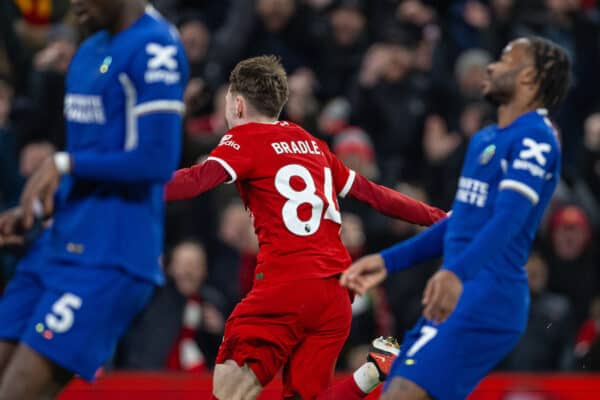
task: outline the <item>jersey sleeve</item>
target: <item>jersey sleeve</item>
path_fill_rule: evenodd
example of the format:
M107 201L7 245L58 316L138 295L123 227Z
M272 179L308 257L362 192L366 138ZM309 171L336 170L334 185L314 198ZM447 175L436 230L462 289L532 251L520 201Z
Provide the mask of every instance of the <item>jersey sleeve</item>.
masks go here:
M253 156L253 147L244 133L230 131L223 136L219 143L211 152L206 160L212 160L218 162L227 172L230 178L226 183L231 183L248 178L251 172Z
M499 184L499 190L513 190L525 197L535 206L539 201L540 196L545 184L552 178L553 174L556 170L556 165L559 161L559 150L556 144L552 143L547 136L533 130L530 132L524 132L516 137L505 162L503 159L503 166L506 170L503 178Z
M356 172L352 170L342 163L329 149L326 143L322 141L319 141L319 146L323 149L328 160L329 165L332 171L333 180L334 186L339 197L345 198L351 190L355 181L356 176Z
M136 52L128 68L117 76L125 97L125 136L122 150L111 152L84 151L71 154L73 165L73 175L90 179L120 182L156 181L165 182L170 178L179 161L181 138L182 115L184 110L183 100L183 92L188 75L187 63L182 47L166 35L161 41L149 41Z

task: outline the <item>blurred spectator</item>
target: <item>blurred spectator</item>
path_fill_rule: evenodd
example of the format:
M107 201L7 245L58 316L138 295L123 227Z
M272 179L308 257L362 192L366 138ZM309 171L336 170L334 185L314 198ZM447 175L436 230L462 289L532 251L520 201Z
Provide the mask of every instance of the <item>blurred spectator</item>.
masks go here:
M203 372L213 363L224 327L226 306L224 296L213 288L205 284L207 276L207 266L206 253L203 245L194 241L183 241L176 246L166 261L167 284L158 289L149 305L136 320L120 344L114 362L115 367L121 369L167 369L180 371Z
M187 58L190 64L190 75L192 78L202 76L206 65L206 59L211 39L211 34L206 24L205 19L200 15L194 13L182 16L179 22L178 27Z
M362 57L368 46L368 34L364 10L360 1L352 0L343 0L337 2L336 6L330 10L327 19L327 26L322 35L316 39L317 55L313 62L319 82L319 97L326 100L339 96L348 95L348 82L352 80L360 68Z
M383 285L385 290L394 321L394 334L401 335L415 324L422 312L422 306L421 302L423 291L428 280L438 268L439 263L435 261L414 266L399 273L390 276ZM368 253L374 252L410 238L419 232L419 227L408 222L390 218L386 218L384 227L370 233L368 237ZM394 187L395 190L424 202L428 202L427 194L422 186L401 182Z
M202 13L205 17L207 25L211 31L219 27L223 24L227 11L230 6L231 0L221 0L217 1L211 0L151 0L151 2L164 17L173 22L179 21L184 16L192 14Z
M550 271L548 287L553 292L566 295L573 305L573 309L576 323L579 324L586 318L588 306L593 296L600 291L599 278L599 273L591 244L592 233L588 218L583 210L579 206L570 205L559 209L550 216L549 227L549 241L546 245L546 253L545 257L550 267Z
M546 261L538 254L533 252L526 265L531 298L528 322L527 327L519 342L502 364L503 369L523 371L549 371L570 368L570 357L572 342L573 322L571 309L568 299L564 296L547 291L548 273L548 267Z
M372 340L374 336L386 336L391 335L393 324L393 318L388 306L385 291L381 288L376 288L361 296L355 296L352 306L352 322L349 336L340 357L347 370L355 370L354 359L355 353L361 349ZM358 258L365 254L365 247L366 239L362 220L359 216L349 213L343 213L341 236L342 242L349 252L353 260Z
M17 204L23 182L18 173L19 169L17 155L17 138L9 123L9 116L12 106L13 90L7 78L0 76L0 212Z
M460 175L462 162L465 155L470 137L483 127L490 115L490 107L484 102L473 102L465 105L459 113L457 131L450 130L445 119L438 115L433 114L428 116L425 123L423 135L423 149L426 165L423 174L423 181L432 204L444 209L449 209L453 203L458 179Z
M204 81L200 78L196 78L189 81L184 94L184 102L186 106L186 114L184 131L185 135L184 140L182 165L192 165L198 162L198 158L209 153L218 143L220 139L227 129L225 118L225 98L229 85L223 85L218 88L212 99L212 106L209 112L207 102L210 101L210 95Z
M414 51L419 39L410 32L394 25L386 31L385 41L371 46L365 56L351 99L355 122L373 135L373 139L383 177L383 183L400 179L416 179L421 171L422 153L419 143L421 131L429 104L429 83L414 71Z
M23 144L35 141L49 141L58 149L63 149L65 145L65 124L63 114L63 102L65 90L65 78L68 67L76 49L76 33L66 25L58 25L51 30L47 45L35 55L30 82L30 88L31 110L20 118L28 119L21 124L24 128L21 140ZM34 119L29 118L32 114L37 115Z
M341 239L343 244L349 252L352 259L355 260L365 255L365 248L366 238L362 221L360 217L354 214L344 212L342 215Z
M318 131L314 134L326 136L330 136L336 134L348 126L350 118L351 108L350 104L346 98L342 97L337 97L326 103L322 109L318 117Z
M492 58L490 54L484 50L478 49L471 49L461 53L455 64L454 71L459 92L462 98L467 101L477 100L481 98L481 90L482 84L487 74L486 69Z
M18 34L22 41L28 46L35 48L39 48L44 46L48 32L52 28L52 24L62 20L68 11L69 4L69 0L43 0L35 1L13 0L7 0L13 3L19 17L15 22L15 27Z
M600 81L596 78L598 69L600 65L600 36L590 32L598 32L599 27L597 19L590 18L580 7L580 0L544 0L544 6L537 19L527 24L530 33L539 34L556 42L567 49L572 59L573 69L573 86L570 93L557 116L557 122L563 132L569 132L563 136L563 161L564 169L568 171L576 166L581 150L581 141L582 126L585 119L594 109L600 86Z
M17 142L16 133L9 124L9 115L12 107L13 89L6 77L0 75L0 212L16 205L19 199L24 181L19 173ZM16 259L13 255L2 249L0 252L0 294L5 283L12 274L16 265Z
M334 153L346 166L369 179L375 181L379 179L379 170L375 158L375 154L373 146L369 137L363 130L357 127L347 127L335 136L333 142L332 149Z
M258 240L254 231L251 216L240 201L234 199L222 211L219 222L218 235L220 241L213 270L211 272L214 284L219 287L226 288L226 292L233 305L249 292L252 287L254 279L254 271L256 266L258 250Z
M574 352L582 368L590 368L588 357L593 345L600 337L600 296L597 296L592 299L590 306L588 318L579 328L575 344ZM600 365L595 365L596 369L600 369Z
M451 11L451 16L449 26L449 37L456 49L459 53L467 49L476 48L494 48L491 41L492 25L492 15L490 9L483 1L474 0L455 1Z
M307 47L313 46L311 41L306 39L312 21L303 14L295 0L236 0L230 9L225 25L217 32L211 54L208 77L212 85L224 83L229 72L236 62L244 58L266 54L275 54L281 57L283 64L287 72L292 72L299 67L307 65L306 55Z
M285 107L283 119L291 121L301 126L309 132L315 132L317 128L318 103L314 91L317 84L316 79L312 71L307 68L300 68L288 77L289 94L289 98Z
M579 177L577 181L579 185L576 186L581 201L591 213L593 223L596 227L600 226L600 113L593 113L585 120L584 131L583 151L580 157Z

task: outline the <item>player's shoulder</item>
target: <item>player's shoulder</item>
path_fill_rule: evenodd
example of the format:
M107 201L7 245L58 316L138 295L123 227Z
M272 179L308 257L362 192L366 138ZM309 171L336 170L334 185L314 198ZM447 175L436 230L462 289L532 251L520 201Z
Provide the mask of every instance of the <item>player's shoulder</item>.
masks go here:
M139 22L132 27L127 33L130 38L136 41L157 42L164 44L180 44L180 38L176 28L157 11L152 6L148 6L145 11Z
M511 127L511 134L505 136L515 144L533 143L534 142L539 144L543 143L548 147L554 151L559 151L560 149L557 130L549 119L547 110L543 109L538 109L521 116Z
M76 54L83 53L90 51L95 51L96 48L101 45L102 42L107 39L108 34L105 30L101 30L91 35L81 42L77 50Z

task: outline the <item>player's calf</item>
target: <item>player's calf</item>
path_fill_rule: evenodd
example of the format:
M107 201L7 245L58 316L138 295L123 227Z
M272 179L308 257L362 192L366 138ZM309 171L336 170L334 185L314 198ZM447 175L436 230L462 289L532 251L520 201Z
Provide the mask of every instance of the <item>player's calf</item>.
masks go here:
M234 360L226 360L223 364L216 364L213 376L213 395L220 400L252 400L256 399L262 389L261 385L253 371L246 365L240 367Z
M15 342L0 340L0 381L8 364L13 355L17 345Z
M413 382L401 377L393 377L386 388L379 400L431 400L426 391Z

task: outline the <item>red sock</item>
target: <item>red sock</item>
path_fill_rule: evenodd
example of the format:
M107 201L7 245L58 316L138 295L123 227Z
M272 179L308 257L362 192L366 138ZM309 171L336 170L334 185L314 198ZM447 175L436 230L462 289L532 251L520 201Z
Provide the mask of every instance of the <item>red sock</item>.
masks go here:
M354 380L355 379L351 376L342 381L328 388L323 392L319 394L316 400L359 400L364 398L368 395L362 391L358 386Z

